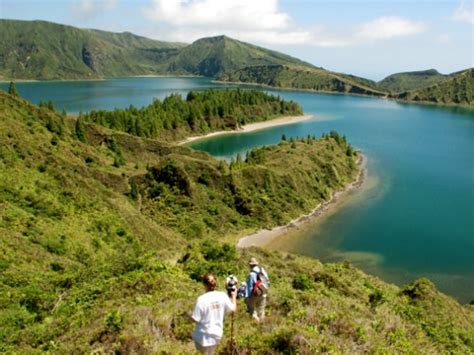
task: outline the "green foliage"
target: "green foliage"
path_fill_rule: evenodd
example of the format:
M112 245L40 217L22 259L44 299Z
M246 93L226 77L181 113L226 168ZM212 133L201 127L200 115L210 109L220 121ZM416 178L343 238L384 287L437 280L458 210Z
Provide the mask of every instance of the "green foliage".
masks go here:
M313 288L314 288L314 283L312 279L308 275L302 274L298 274L294 276L292 283L292 287L297 290L303 290L301 291L309 290Z
M474 69L469 69L458 73L452 74L445 80L441 81L434 85L415 90L404 92L393 96L396 98L404 100L419 102L427 102L445 104L474 105Z
M121 310L113 310L109 312L106 315L104 323L105 323L106 330L112 333L118 333L123 327L124 320L123 318L123 314L119 311Z
M210 90L203 92L189 92L185 101L180 95L175 94L169 96L162 101L156 99L151 105L138 109L132 106L127 109L117 109L113 111L93 111L83 116L86 121L93 122L117 130L123 131L140 137L157 138L168 140L180 139L192 134L200 134L216 130L234 129L245 123L260 121L284 115L302 115L302 108L295 102L282 100L278 97L255 90L236 90Z
M309 210L353 179L358 172L353 159L345 154L348 142L334 131L320 139L293 139L296 149L287 143L254 149L231 170L226 163L189 149L129 135L90 124L82 125L87 142L79 144L74 130L75 120L27 103L19 98L0 93L0 269L0 353L189 353L192 349L191 336L193 325L186 316L203 290L199 277L207 271L216 272L220 291L224 289L224 277L231 271L242 281L248 274L248 259L255 256L269 273L272 285L269 295L266 320L254 326L241 301L234 318L236 347L242 353L402 353L469 353L474 345L472 306L463 306L441 293L428 281L421 280L402 289L365 274L348 264L322 264L315 259L254 248L237 250L234 237L259 229L284 224ZM62 118L66 121L59 148L50 144L51 138L58 135L46 127ZM111 168L111 157L119 150L125 159L135 163ZM228 317L220 352L228 349L230 323Z
M80 117L76 119L75 126L75 137L82 142L85 143L87 142L86 133L86 132L83 121L82 122L82 117Z
M222 73L251 66L266 64L296 64L311 67L313 66L300 60L281 53L236 40L225 36L215 36L217 37L203 38L198 40L190 45L185 47L170 61L169 70L179 73L187 72L188 73L212 77L218 76Z
M207 239L192 246L186 254L182 258L180 262L183 266L184 271L194 280L201 281L203 275L207 272L212 272L216 275L221 276L226 276L231 273L235 273L238 255L237 254L235 246L225 243L222 244L215 240L211 240Z
M266 85L274 87L289 88L318 91L337 92L378 96L385 96L386 93L378 89L375 82L354 76L337 73L318 68L305 65L286 64L272 64L270 65L261 65L249 66L226 72L221 74L218 79L224 81L253 83Z
M5 58L0 73L4 78L35 79L86 79L103 77L151 74L155 74L165 71L167 59L178 51L184 45L176 43L157 41L127 33L113 33L109 32L83 29L42 21L29 21L9 20L1 19L0 24L0 33L2 33L2 43L0 47L0 57Z
M9 94L13 96L19 96L19 94L16 87L15 83L12 80L9 84L8 90L8 94Z
M448 76L443 75L434 69L420 71L408 72L393 74L385 78L381 81L376 84L384 91L398 93L413 90L420 89L434 85L447 79Z

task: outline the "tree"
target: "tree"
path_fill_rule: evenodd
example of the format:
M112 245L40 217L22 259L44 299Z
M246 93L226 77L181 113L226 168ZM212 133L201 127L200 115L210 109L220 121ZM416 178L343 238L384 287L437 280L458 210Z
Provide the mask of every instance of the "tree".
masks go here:
M82 121L82 118L78 118L76 121L75 130L75 134L77 139L84 143L86 143L86 134L84 125Z
M19 95L15 84L12 80L9 85L8 91L8 95L9 93L10 95L18 97Z

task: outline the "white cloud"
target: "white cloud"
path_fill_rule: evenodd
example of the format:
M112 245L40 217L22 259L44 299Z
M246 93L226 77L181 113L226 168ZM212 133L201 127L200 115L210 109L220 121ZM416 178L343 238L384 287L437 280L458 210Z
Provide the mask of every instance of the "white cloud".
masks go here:
M74 15L82 19L86 19L97 16L107 11L113 10L117 5L118 0L82 0L74 2L71 9L73 14Z
M278 0L153 0L151 6L147 11L147 15L151 18L156 20L163 21L175 26L185 26L200 27L215 26L223 28L232 29L263 30L274 30L289 27L289 16L285 13L278 10Z
M189 42L199 38L224 34L245 41L266 45L306 45L318 47L341 47L358 45L379 40L386 40L398 37L413 35L425 31L425 25L396 16L381 17L365 23L334 29L318 26L310 28L302 28L295 25L289 15L280 9L278 0L151 0L151 5L144 9L144 14L158 24L166 26L166 30L161 32L160 39L165 39L183 42ZM157 37L156 31L152 36Z
M372 21L366 22L359 26L359 30L356 32L355 37L364 40L382 40L418 34L424 31L425 27L423 24L398 17L392 16L378 18Z
M473 4L468 4L463 0L455 10L451 18L456 21L472 23L474 23L474 9L472 5Z

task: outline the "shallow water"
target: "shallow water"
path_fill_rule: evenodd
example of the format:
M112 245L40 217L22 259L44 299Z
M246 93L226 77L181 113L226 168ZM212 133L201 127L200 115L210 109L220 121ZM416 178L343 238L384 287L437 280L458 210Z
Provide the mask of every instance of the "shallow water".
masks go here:
M391 282L403 284L423 276L429 277L442 290L465 302L474 298L474 111L467 109L401 104L383 99L286 91L273 91L286 99L292 99L301 103L306 113L315 114L314 120L247 133L219 136L191 143L192 148L206 151L217 157L228 158L257 146L277 143L283 133L288 137L311 134L320 135L333 129L345 135L352 144L363 151L368 157L368 176L363 188L348 201L315 223L274 243L280 248L330 261L350 260L356 265ZM131 104L138 106L150 103L154 97L162 98L172 92L186 93L189 89L202 89L219 86L204 78L130 78L100 81L17 83L21 95L33 101L52 100L59 109L66 108L70 113L100 108L126 107Z

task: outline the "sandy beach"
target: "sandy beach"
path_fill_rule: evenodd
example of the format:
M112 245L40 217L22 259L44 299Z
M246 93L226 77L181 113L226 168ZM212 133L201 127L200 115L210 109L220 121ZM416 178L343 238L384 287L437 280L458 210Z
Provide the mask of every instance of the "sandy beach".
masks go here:
M366 168L367 158L361 153L357 163L360 168L359 174L355 181L346 186L345 188L335 192L330 200L319 204L309 213L299 217L282 226L278 226L271 229L262 229L252 234L243 237L238 240L237 247L240 248L245 248L253 246L263 246L267 245L277 238L287 233L320 216L328 210L333 205L341 199L349 195L348 193L357 189L363 184L366 174Z
M266 121L259 122L247 124L243 126L236 130L224 131L219 131L210 133L205 135L195 136L189 137L182 141L177 144L182 145L198 140L220 135L242 133L246 133L263 129L278 126L290 124L304 121L312 119L316 116L312 115L303 115L301 116L287 116L273 119Z

